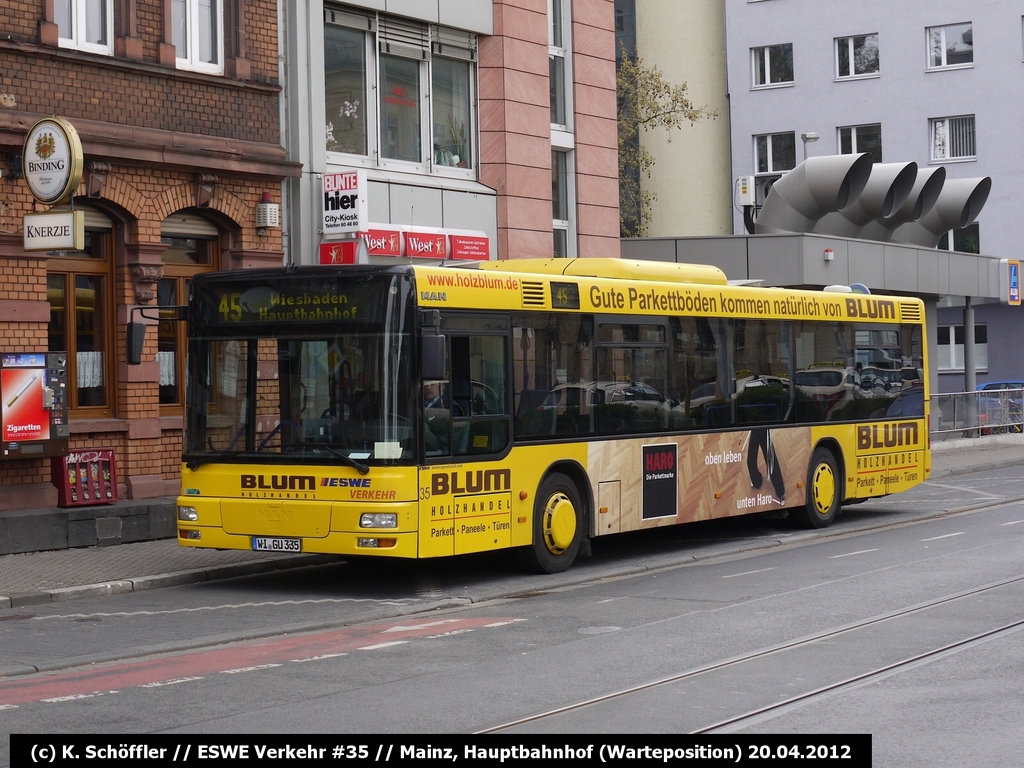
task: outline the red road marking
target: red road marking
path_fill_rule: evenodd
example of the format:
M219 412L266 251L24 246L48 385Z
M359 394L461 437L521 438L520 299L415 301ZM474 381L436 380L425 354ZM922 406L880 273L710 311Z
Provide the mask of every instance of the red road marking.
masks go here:
M55 698L112 692L126 688L271 664L283 664L291 660L345 653L367 646L394 641L397 637L403 639L437 636L439 632L466 631L513 619L489 618L457 619L440 625L436 620L406 619L367 626L240 643L225 647L187 652L136 661L118 662L85 669L0 681L0 706L21 704Z

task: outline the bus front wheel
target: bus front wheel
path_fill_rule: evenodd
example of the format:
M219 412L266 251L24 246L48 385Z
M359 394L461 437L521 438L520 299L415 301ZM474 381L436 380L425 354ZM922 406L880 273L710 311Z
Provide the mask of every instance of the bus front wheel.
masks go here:
M539 486L535 502L532 545L527 549L527 565L533 570L545 573L555 573L564 571L571 565L579 551L583 535L583 508L578 490L570 478L560 473L551 473Z
M814 452L809 463L806 496L806 506L792 511L797 522L807 527L822 528L829 526L834 520L842 502L841 478L834 454L827 448L819 447Z

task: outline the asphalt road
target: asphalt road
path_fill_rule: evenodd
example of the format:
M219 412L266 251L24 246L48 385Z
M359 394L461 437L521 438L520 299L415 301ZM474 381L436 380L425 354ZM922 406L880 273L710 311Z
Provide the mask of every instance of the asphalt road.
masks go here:
M594 555L561 578L516 575L507 557L472 557L433 563L356 562L11 611L0 624L0 664L53 671L0 678L0 731L122 732L137 731L224 732L444 733L489 730L520 732L686 732L706 729L772 733L871 732L876 765L1019 765L1013 751L1024 710L1019 623L1024 617L1024 506L1024 482L1014 468L936 480L901 496L848 508L834 528L806 533L779 519L733 520L595 542Z

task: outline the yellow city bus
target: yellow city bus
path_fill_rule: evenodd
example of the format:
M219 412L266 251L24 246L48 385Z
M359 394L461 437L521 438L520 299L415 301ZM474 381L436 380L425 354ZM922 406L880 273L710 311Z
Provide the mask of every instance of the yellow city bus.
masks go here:
M930 468L927 412L928 384L923 304L914 298L731 285L715 267L612 259L522 259L459 268L421 265L308 267L211 273L194 277L188 309L187 413L178 522L179 544L196 547L422 558L515 548L540 572L564 571L593 537L702 520L783 510L804 526L822 527L831 524L843 505L907 489L925 480ZM893 374L862 376L866 361Z

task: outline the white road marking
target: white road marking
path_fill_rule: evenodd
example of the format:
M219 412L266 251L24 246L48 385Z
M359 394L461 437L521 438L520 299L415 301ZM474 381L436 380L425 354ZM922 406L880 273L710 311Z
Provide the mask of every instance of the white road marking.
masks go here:
M430 627L459 622L459 619L447 619L413 625L397 625L388 629L383 631L383 633L401 632L414 631Z
M372 645L359 648L356 650L372 650L395 646L407 643L409 641L401 640L393 641Z
M490 628L503 626L519 622L526 621L526 619L517 618L505 621L497 622L489 624L483 625L486 628Z
M222 674L234 674L260 670L283 666L279 663L267 663L269 664L258 665L221 671Z
M862 554L878 551L877 547L875 549L871 549L859 551L833 556L829 559L836 559Z
M201 676L194 677L186 677L156 682L140 684L139 687L150 688L154 688L178 684L193 681L197 681L205 678Z
M1004 526L1014 525L1024 523L1024 520L1016 520L1018 521L1014 521L1001 524L1001 527Z
M754 574L775 570L774 566L773 568L768 568L757 570L723 576L720 578L725 579Z
M357 598L326 598L322 599L294 600L253 602L150 611L114 612L100 612L88 614L81 613L46 616L32 616L32 620L74 619L96 617L102 618L169 615L244 608L253 608L329 604L356 603L368 603L386 606L405 606L418 601L414 599L383 600Z
M340 653L326 654L305 658L293 659L289 660L294 663L302 663L340 657L348 655L346 652L338 652Z
M955 533L919 540L922 542L926 542L931 541L964 535L965 532L959 532Z

